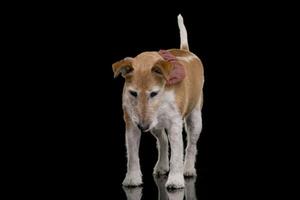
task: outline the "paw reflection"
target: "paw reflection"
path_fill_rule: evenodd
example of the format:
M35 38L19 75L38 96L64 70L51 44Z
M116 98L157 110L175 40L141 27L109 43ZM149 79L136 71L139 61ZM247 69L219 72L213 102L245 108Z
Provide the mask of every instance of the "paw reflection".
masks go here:
M197 200L195 187L196 177L191 177L189 178L185 178L185 185L186 183L185 187L186 186L184 190L185 190L185 199L188 200Z
M128 200L141 200L142 194L142 187L124 187L123 185L123 189L126 195L127 199Z
M158 189L158 200L183 200L185 196L185 200L197 200L195 188L196 177L190 178L185 178L185 187L184 189L180 189L170 190L165 188L165 185L168 177L166 176L154 176L154 180Z
M154 176L154 181L156 185L158 192L157 200L162 200L197 200L195 186L196 179L195 177L191 178L185 178L185 188L183 189L176 189L172 190L166 189L165 185L167 181L168 176ZM142 187L131 187L133 188L127 187L123 187L123 189L126 194L127 200L141 200L142 198Z

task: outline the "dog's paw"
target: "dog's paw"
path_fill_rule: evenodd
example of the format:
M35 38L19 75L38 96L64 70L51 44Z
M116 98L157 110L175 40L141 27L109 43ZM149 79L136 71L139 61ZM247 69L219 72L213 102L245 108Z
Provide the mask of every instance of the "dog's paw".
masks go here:
M189 177L193 177L197 176L196 169L195 168L187 169L185 167L184 172L184 176Z
M162 175L164 175L168 173L169 171L169 166L167 165L157 165L154 167L153 174L157 176Z
M165 186L169 189L175 189L184 188L184 178L183 174L178 173L178 174L169 175L168 179Z
M129 172L131 173L127 173L125 178L122 184L123 186L130 187L135 187L140 186L143 184L142 180L142 176L140 172Z

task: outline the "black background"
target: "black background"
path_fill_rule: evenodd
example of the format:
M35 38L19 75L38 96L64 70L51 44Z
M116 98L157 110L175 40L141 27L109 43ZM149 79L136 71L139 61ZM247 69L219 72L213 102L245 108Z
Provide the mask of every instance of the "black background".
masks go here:
M190 50L200 57L204 64L205 74L203 121L203 130L199 143L199 150L197 168L199 174L196 185L198 199L213 198L214 194L223 197L247 197L267 190L264 186L277 181L279 177L274 175L284 162L282 150L284 143L280 134L287 131L287 127L281 125L284 119L276 117L286 108L280 105L286 90L278 79L286 77L286 73L289 69L285 55L288 49L286 43L290 42L288 36L281 34L280 30L289 31L289 19L283 20L282 13L286 8L281 5L243 4L229 3L217 4L183 2L179 4L173 3L166 6L147 2L132 5L127 3L108 6L73 4L40 5L39 9L23 10L25 16L16 19L14 25L17 29L12 36L19 46L17 50L25 54L19 59L28 66L20 69L20 76L24 72L27 85L21 84L17 87L23 89L21 106L25 110L20 118L25 119L25 123L19 126L28 134L21 135L19 143L27 147L16 153L20 159L19 164L23 167L19 175L26 176L23 180L25 186L27 180L33 180L32 190L55 196L62 191L64 196L95 195L101 199L125 199L125 194L121 186L126 170L126 163L124 139L124 126L121 107L122 78L113 79L111 64L127 56L135 56L142 52L179 47L179 32L177 24L177 14L182 13L188 33ZM146 134L142 138L140 156L145 185L143 199L156 199L157 192L151 174L157 156L154 138Z

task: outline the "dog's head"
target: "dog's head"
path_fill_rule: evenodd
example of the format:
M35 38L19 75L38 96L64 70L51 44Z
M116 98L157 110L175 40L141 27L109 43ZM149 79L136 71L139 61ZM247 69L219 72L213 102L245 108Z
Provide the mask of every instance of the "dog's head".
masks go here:
M155 52L144 52L133 58L126 58L113 64L114 78L121 74L125 79L125 83L123 93L123 103L126 110L135 124L142 130L145 131L152 129L157 123L157 113L166 89L166 86L174 84L180 81L179 79L183 79L184 75L178 71L172 62L164 57L161 53Z

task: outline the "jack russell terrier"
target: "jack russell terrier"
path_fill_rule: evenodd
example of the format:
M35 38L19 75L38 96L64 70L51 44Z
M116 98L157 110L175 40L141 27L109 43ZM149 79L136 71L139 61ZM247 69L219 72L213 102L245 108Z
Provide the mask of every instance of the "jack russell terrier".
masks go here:
M153 172L156 175L161 175L169 173L166 188L184 188L184 176L196 176L195 164L197 151L197 143L202 127L202 121L201 112L203 101L203 95L204 75L203 66L199 58L189 51L187 33L182 16L178 14L178 24L180 31L180 49L161 50L157 52L144 52L138 55L134 58L126 58L113 64L112 66L115 78L120 74L125 78L125 82L123 90L123 104L124 118L126 125L127 169L127 173L123 183L124 186L138 186L142 184L142 174L140 169L139 156L139 148L141 132L150 132L157 139L158 159ZM187 134L187 145L184 159L182 131L184 123ZM168 143L170 143L171 155L169 164L169 157L168 153L169 149Z

